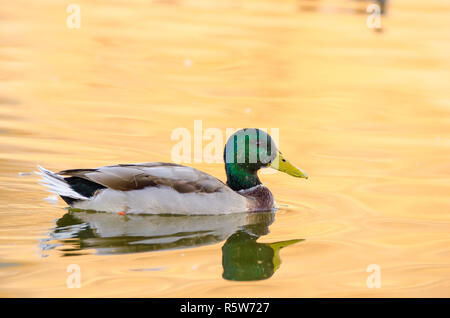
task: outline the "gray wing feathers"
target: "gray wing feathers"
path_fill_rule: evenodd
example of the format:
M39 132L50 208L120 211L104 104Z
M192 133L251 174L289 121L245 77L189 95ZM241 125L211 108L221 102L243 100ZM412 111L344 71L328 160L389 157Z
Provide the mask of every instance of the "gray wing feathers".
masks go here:
M102 185L109 188L116 190L126 191L142 189L148 187L157 187L164 186L171 187L181 193L210 193L229 190L225 184L216 178L210 175L190 167L168 163L151 162L151 163L121 165L100 167L96 169L78 169L62 171L58 174L82 178Z

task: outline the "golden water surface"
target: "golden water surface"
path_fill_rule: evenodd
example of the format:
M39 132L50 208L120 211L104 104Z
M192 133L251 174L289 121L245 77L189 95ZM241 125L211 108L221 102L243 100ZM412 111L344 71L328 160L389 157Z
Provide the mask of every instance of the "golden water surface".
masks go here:
M81 7L81 28L70 28L66 25L68 0L16 0L0 5L0 297L84 296L174 297L301 297L305 296L408 297L450 296L450 26L448 1L397 0L389 3L381 19L382 31L366 27L368 1L240 0L76 1ZM38 164L52 170L95 167L109 164L172 160L171 151L177 141L170 139L175 128L184 127L194 134L194 120L202 120L203 130L250 127L279 128L279 147L287 158L310 174L310 180L293 178L281 173L262 175L261 180L272 190L281 209L274 214L203 217L143 216L130 217L99 213L69 212L60 199L56 204L31 173ZM223 164L202 162L189 164L224 180ZM368 288L369 265L380 268L380 288ZM81 288L69 288L73 267L81 269Z

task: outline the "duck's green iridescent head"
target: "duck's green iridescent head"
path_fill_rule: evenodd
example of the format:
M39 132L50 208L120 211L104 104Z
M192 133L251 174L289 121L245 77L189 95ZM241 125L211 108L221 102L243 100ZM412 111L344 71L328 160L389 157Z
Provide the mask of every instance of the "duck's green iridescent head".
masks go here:
M295 177L304 178L308 178L307 174L287 161L278 150L272 138L264 131L254 128L247 128L238 131L230 136L226 144L224 152L225 167L227 175L227 183L232 189L236 191L253 187L261 183L257 175L258 170L265 167L271 167Z

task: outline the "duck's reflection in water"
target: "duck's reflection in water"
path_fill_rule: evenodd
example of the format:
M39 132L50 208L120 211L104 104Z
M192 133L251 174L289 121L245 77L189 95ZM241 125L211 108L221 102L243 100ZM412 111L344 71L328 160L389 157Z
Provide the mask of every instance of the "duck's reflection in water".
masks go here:
M223 278L228 280L243 281L260 280L270 278L280 266L281 262L279 254L280 249L286 246L294 244L303 241L298 239L271 243L259 243L255 241L260 237L241 230L239 230L228 238L222 248L223 255L222 260L223 270Z
M41 250L57 249L62 252L62 256L71 256L89 253L93 250L98 254L117 254L189 248L213 244L225 241L222 250L223 278L230 280L256 280L270 278L281 263L279 255L280 248L296 243L302 240L294 240L272 243L260 243L256 242L258 238L269 233L269 225L273 223L275 216L275 212L253 213L239 213L227 215L195 216L151 215L135 215L119 216L114 214L83 211L70 211L57 220L57 226L52 230L47 239L41 241Z

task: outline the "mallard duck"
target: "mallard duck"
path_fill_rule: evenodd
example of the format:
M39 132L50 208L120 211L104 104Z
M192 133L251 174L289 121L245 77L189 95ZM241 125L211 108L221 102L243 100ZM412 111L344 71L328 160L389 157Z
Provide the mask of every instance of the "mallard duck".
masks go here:
M72 208L124 214L132 213L153 214L226 214L239 212L268 211L276 208L275 200L269 189L262 184L257 174L260 168L271 167L298 178L308 178L307 174L287 161L278 150L271 137L261 129L247 128L235 132L227 141L224 151L224 157L227 180L226 184L211 175L193 168L177 164L157 162L106 166L93 169L72 169L55 173L39 166L39 175L43 177L42 183L52 192L58 195Z

